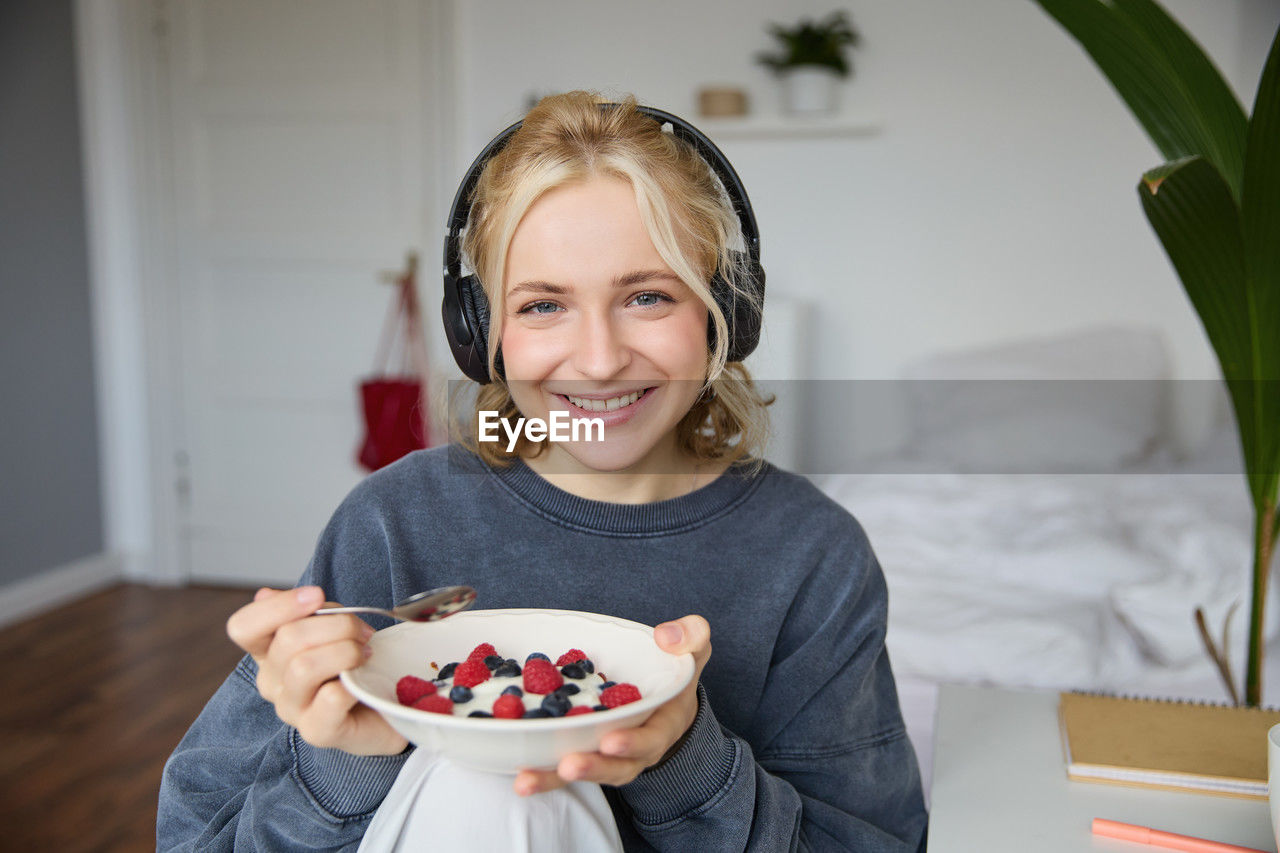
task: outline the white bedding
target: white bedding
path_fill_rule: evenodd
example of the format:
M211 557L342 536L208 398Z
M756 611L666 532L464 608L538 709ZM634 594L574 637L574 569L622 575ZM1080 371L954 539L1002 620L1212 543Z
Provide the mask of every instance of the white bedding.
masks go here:
M1097 689L1225 700L1225 695L1202 650L1192 619L1194 606L1203 605L1217 634L1230 604L1241 601L1232 625L1231 649L1240 673L1247 625L1251 511L1242 476L1225 474L1009 475L896 473L814 476L815 483L862 522L880 562L889 588L888 646L910 732L927 778L931 765L933 707L939 682L960 682L1043 689ZM1273 601L1268 608L1268 635L1273 637L1280 610ZM907 470L909 462L896 460L891 470Z
M1144 328L1100 327L1052 338L1032 339L930 356L906 368L903 444L878 460L861 460L856 473L810 475L814 482L862 523L884 572L889 590L888 647L907 724L928 778L937 685L946 682L979 683L1013 688L1093 689L1224 701L1227 695L1200 644L1193 620L1194 607L1203 606L1215 636L1220 638L1227 611L1238 602L1228 646L1238 679L1243 673L1251 566L1252 512L1244 476L1239 471L1238 439L1219 383L1174 387L1160 334ZM1186 462L1169 442L1176 391L1216 408L1215 429ZM1280 694L1280 648L1270 653L1264 702ZM1275 638L1280 611L1272 583L1265 634ZM1116 473L982 473L1003 471Z

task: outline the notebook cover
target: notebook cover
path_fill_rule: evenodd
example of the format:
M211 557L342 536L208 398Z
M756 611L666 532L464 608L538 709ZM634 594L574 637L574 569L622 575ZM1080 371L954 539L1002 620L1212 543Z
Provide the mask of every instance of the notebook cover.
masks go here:
M1059 713L1069 778L1263 798L1267 796L1267 731L1280 721L1280 711L1200 703L1070 692L1060 694Z

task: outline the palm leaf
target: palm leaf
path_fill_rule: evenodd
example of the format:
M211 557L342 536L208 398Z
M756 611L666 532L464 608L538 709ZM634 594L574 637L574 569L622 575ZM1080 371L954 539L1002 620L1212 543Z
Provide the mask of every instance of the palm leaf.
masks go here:
M1162 154L1170 161L1199 153L1216 166L1225 179L1233 197L1239 199L1245 122L1242 109L1216 69L1192 39L1176 23L1148 0L1118 0L1118 7L1099 0L1035 0L1080 43L1131 110Z
M1113 0L1116 10L1126 16L1134 27L1142 31L1150 41L1164 52L1169 65L1178 74L1187 93L1205 125L1212 130L1217 149L1209 159L1217 166L1233 189L1233 194L1239 199L1243 171L1248 119L1239 101L1219 70L1183 27L1153 0Z
M1261 380L1259 391L1260 400L1255 409L1256 427L1262 446L1258 448L1259 466L1253 471L1253 487L1256 497L1269 496L1273 504L1280 479L1280 34L1278 30L1260 81L1248 130L1241 209L1244 251L1257 378Z

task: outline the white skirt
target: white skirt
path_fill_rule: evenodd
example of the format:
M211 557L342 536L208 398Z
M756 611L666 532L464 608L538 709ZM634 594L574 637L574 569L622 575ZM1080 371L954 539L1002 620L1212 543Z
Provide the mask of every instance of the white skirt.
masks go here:
M426 849L459 850L499 849L516 853L570 853L574 851L623 851L614 817L599 784L574 781L556 790L521 798L513 789L514 776L468 769L423 749L417 749L407 760L365 834L359 849L360 853L397 853Z

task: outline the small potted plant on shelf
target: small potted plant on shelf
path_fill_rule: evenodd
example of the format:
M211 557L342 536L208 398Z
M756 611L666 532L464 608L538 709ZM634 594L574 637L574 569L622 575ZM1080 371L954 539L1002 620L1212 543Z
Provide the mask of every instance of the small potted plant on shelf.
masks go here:
M819 22L803 18L793 28L772 23L767 29L781 44L781 53L759 53L757 61L773 70L783 82L784 106L789 112L800 114L830 113L836 108L837 82L851 76L852 70L845 50L860 43L860 34L851 24L843 10L838 10Z

